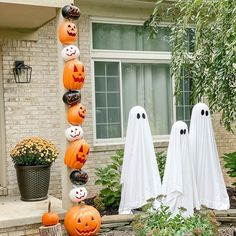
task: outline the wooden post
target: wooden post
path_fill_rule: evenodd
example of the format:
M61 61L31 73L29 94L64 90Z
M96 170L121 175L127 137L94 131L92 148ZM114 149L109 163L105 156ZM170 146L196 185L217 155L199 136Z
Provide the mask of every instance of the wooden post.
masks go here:
M60 223L56 224L58 225L49 226L45 227L47 226L42 226L39 228L39 232L40 236L63 236L62 228Z

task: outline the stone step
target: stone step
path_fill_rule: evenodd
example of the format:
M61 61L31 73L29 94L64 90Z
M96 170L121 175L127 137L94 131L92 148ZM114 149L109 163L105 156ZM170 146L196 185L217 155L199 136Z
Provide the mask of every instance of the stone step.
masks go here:
M3 187L0 186L0 196L7 196L8 194L7 188Z

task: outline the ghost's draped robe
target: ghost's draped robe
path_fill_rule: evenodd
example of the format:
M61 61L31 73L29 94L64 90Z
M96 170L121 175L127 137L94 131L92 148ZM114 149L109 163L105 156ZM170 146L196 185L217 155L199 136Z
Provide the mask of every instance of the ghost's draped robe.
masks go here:
M142 206L146 203L148 199L156 197L160 194L161 188L161 184L153 143L150 129L146 112L143 108L139 106L135 106L130 110L129 114L127 131L124 154L124 158L123 162L121 178L122 189L121 198L119 209L119 214L127 214L131 213L131 210L136 209Z
M194 159L194 166L196 175L197 187L199 196L200 204L213 209L220 210L224 210L229 209L229 199L223 177L218 155L212 124L209 109L207 105L203 103L199 103L194 106L192 111L190 127L190 146L191 154Z

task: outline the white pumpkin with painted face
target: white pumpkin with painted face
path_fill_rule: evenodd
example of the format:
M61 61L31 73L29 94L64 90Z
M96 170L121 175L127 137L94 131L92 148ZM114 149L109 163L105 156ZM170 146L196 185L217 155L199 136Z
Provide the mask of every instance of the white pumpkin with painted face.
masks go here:
M78 48L79 47L77 47L74 45L68 45L70 46L66 46L62 51L61 54L64 61L67 61L78 58L80 56L80 52Z
M67 128L65 132L65 135L67 140L72 142L76 140L81 139L83 136L83 129L79 126L72 126L68 128Z
M71 190L69 194L69 197L72 202L78 202L82 201L86 199L88 193L85 187L75 187L72 189Z

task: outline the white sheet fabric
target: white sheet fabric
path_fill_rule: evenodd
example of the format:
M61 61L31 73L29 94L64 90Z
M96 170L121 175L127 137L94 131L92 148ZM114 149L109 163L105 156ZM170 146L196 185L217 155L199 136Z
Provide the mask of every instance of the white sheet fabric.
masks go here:
M160 194L161 190L161 184L159 172L156 160L155 152L154 148L150 129L147 115L144 109L139 106L135 106L130 110L129 114L128 123L125 146L123 163L121 177L122 191L121 195L121 199L119 209L119 214L128 214L132 213L132 210L140 207L144 205L148 199L156 197Z
M210 113L209 109L207 105L203 103L197 103L193 108L191 117L190 130L190 140L191 154L194 159L194 164L196 176L197 186L199 196L200 204L205 205L206 207L218 210L224 210L229 209L229 198L226 189L222 173L217 150L211 119Z
M178 121L173 124L170 136L169 144L167 152L167 156L162 186L162 192L166 197L163 202L165 205L169 206L173 216L179 213L179 208L183 207L187 210L182 213L183 217L193 216L195 206L198 210L200 208L198 196L197 191L196 182L193 167L193 163L189 153L188 132L188 128L185 122Z

